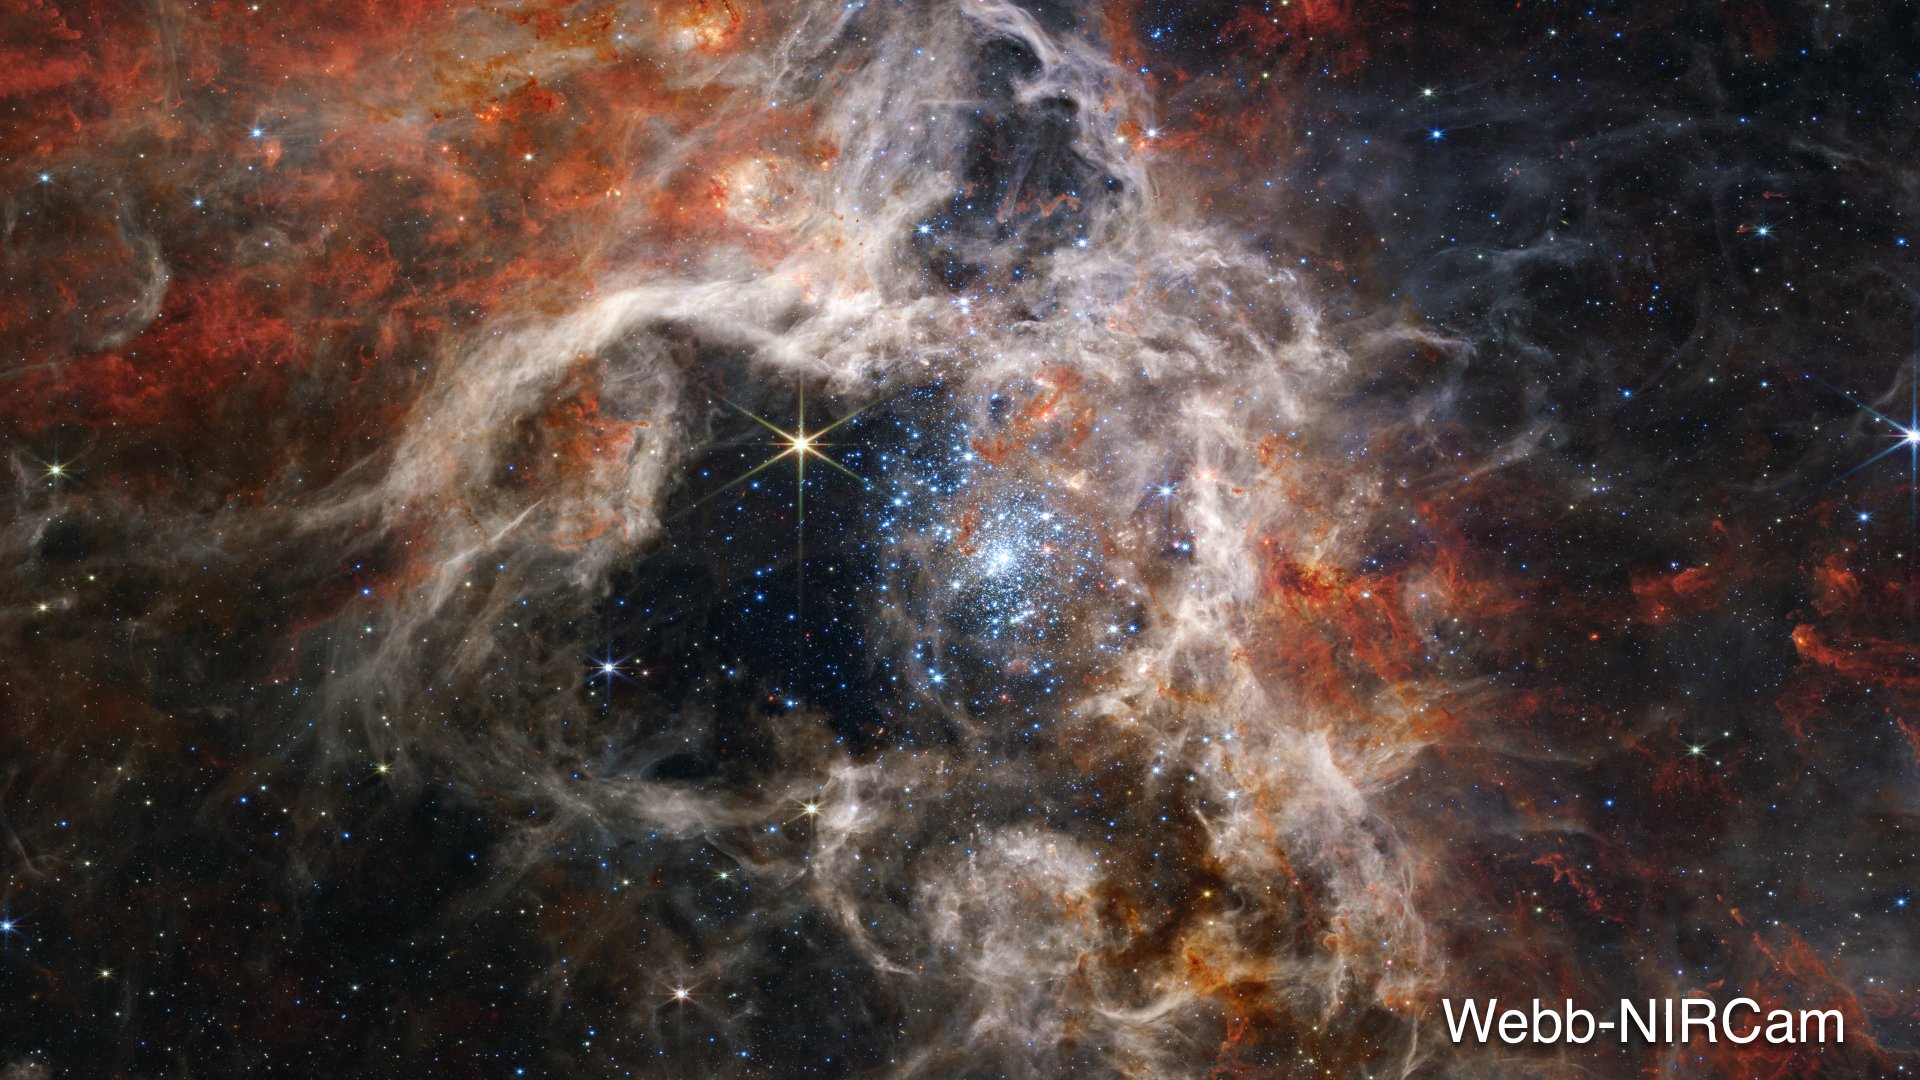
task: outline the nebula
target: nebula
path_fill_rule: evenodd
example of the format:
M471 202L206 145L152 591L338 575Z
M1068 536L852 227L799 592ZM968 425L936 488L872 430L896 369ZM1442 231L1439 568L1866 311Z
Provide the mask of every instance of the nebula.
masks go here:
M1247 1077L1873 1077L1920 1068L1920 634L1920 268L1914 254L1920 30L1901 5L1716 2L1605 6L991 0L273 3L16 0L0 11L0 431L10 475L0 527L0 1076ZM1840 1014L1844 1042L1623 1039L1553 1045L1450 1038L1444 1003L1699 998Z

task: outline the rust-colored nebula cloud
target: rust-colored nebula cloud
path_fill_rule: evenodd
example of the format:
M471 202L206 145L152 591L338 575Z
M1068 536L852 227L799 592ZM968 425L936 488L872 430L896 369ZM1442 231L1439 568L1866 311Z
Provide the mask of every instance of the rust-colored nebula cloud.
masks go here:
M1919 37L1901 5L1740 1L1643 5L967 0L277 3L0 2L0 559L0 1077L1880 1077L1920 1069L1920 403ZM1448 1003L1732 998L1840 1016L1845 1042L1460 1040L1448 1032Z

